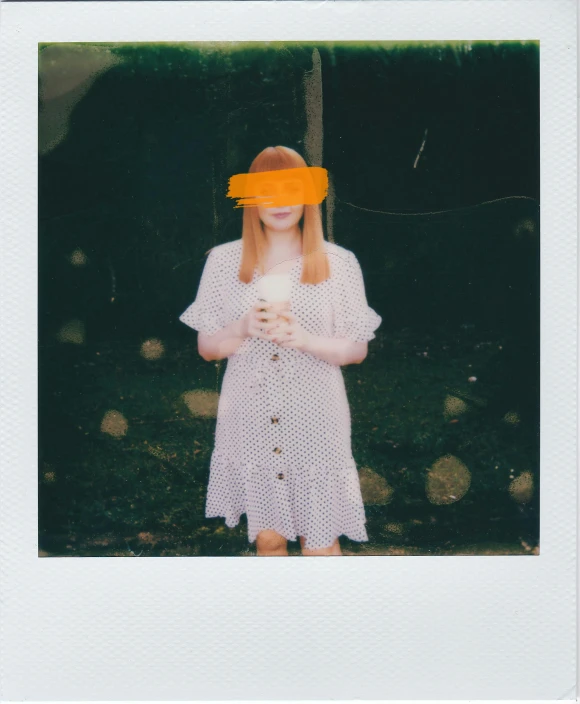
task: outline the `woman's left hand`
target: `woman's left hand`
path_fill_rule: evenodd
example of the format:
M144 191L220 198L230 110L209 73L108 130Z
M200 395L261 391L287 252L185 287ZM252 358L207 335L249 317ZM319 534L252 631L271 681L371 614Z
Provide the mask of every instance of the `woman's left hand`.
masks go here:
M310 339L310 333L303 329L296 317L295 314L289 311L285 311L279 314L279 318L283 318L277 326L271 328L270 333L273 336L272 341L285 348L293 348L304 352L308 346Z

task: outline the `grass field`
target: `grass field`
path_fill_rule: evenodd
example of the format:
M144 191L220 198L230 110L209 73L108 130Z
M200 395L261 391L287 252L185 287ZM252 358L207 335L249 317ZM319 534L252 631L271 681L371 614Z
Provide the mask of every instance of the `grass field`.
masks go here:
M212 447L218 389L225 364L206 363L198 356L193 334L184 341L141 340L133 344L100 345L61 343L40 347L40 374L39 549L42 556L249 556L255 554L255 545L248 545L245 521L233 530L225 527L222 519L204 519L204 501ZM428 337L406 330L373 340L365 363L343 368L353 419L353 453L359 467L367 514L369 542L363 545L341 538L345 555L538 554L538 435L522 398L504 389L509 341L489 338L466 326L457 331ZM298 544L289 543L290 555L299 555Z

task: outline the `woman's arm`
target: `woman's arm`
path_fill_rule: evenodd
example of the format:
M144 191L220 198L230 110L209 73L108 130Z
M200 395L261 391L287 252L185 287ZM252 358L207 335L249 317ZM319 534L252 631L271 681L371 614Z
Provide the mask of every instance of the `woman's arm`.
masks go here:
M277 314L270 311L271 304L264 302L257 302L249 311L236 321L230 323L211 335L200 332L198 334L198 350L200 355L206 361L215 361L223 359L234 354L243 341L250 336L270 341L274 338L269 332L276 324Z
M290 347L310 354L331 364L339 366L360 363L366 358L368 350L368 342L343 338L319 336L309 332L304 329L293 312L285 311L279 316L287 321L273 324L271 339L284 348Z
M305 346L303 347L303 351L308 353L331 364L342 366L352 364L359 364L366 358L368 351L368 343L355 341L344 339L330 338L307 333Z
M215 361L223 359L235 353L245 338L241 334L241 320L237 320L227 325L212 335L200 332L198 334L198 350L201 357L206 361Z
M331 364L341 366L361 363L366 357L368 350L368 343L320 336L309 333L305 333L306 339L302 351L310 354ZM242 318L231 323L212 335L208 335L202 332L198 333L198 349L199 353L205 361L217 361L234 354L247 335L243 332L245 322ZM265 339L271 339L266 334Z

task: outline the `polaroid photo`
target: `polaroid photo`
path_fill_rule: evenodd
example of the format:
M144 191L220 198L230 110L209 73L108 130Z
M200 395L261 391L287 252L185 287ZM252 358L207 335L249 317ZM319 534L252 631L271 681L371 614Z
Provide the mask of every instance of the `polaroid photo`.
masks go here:
M1 701L266 700L573 700L577 697L576 554L577 203L576 6L571 0L484 2L5 2L0 5L0 176L3 185L2 230L2 606L0 696Z

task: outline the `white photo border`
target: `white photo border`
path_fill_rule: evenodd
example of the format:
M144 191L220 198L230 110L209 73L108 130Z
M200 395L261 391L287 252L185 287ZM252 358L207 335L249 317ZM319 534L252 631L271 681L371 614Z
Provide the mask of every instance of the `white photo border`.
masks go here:
M0 503L1 555L0 700L299 700L574 699L576 695L576 438L577 262L576 3L572 0L399 0L392 2L17 2L0 4L0 182L2 186L0 284L0 365L2 457ZM339 560L311 559L264 560L209 557L38 559L37 490L37 308L38 42L307 40L538 40L540 44L541 120L541 536L539 556L371 557Z

